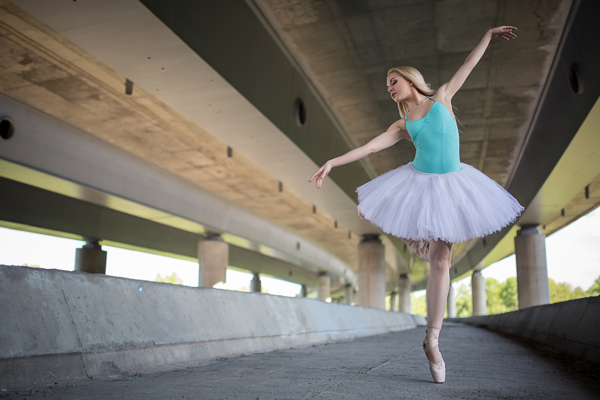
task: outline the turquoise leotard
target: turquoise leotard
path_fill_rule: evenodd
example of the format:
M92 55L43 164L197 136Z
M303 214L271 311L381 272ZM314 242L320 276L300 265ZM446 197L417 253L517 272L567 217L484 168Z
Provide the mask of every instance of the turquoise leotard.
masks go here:
M443 174L461 170L459 151L459 138L457 125L455 120L449 111L445 106L429 96L427 96L435 102L427 114L422 118L411 121L405 120L406 129L412 139L416 149L416 154L412 164L414 168L420 171L428 173Z

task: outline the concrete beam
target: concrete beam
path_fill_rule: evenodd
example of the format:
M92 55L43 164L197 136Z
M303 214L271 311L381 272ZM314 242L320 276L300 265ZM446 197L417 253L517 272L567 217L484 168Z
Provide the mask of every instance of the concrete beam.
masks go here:
M197 234L222 233L226 242L293 264L312 271L325 270L335 276L356 284L357 280L351 268L336 257L301 237L277 225L150 164L130 154L17 100L0 93L0 105L5 115L11 116L16 128L16 134L9 140L0 142L0 176L11 179L110 209ZM162 238L153 235L155 242L147 248L160 248ZM92 225L97 222L88 218L82 221ZM43 129L44 135L39 134L38 129Z
M189 260L197 260L198 244L205 236L158 223L107 208L0 177L0 192L8 195L3 198L0 210L0 226L39 233L82 240L86 238L102 238L104 244L173 257L177 257ZM244 248L229 244L229 265L243 270L260 272L285 280L314 287L319 283L317 273L297 265Z
M331 183L318 191L304 182L324 161L352 148L343 128L301 73L290 61L247 2L240 0L227 0L214 3L181 1L172 1L167 8L161 1L124 0L116 2L94 0L79 4L51 4L43 0L14 0L16 4L60 34L126 77L193 123L206 130L272 176L289 186L355 232L373 229L357 217L355 210L355 188L374 175L368 173L362 161L331 172ZM300 97L308 113L306 123L300 127L296 122L294 104ZM236 58L260 63L252 67L233 62L232 53L222 49L237 49ZM318 146L309 145L321 141L324 131L329 139ZM140 34L154 39L139 42ZM76 29L72 29L73 20L82 21ZM267 64L259 60L270 60Z

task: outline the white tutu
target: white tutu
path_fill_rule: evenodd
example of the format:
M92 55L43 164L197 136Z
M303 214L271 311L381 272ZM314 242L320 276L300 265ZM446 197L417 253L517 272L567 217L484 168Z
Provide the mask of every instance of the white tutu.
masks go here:
M442 240L447 242L458 243L474 238L484 237L514 222L524 209L515 198L497 183L475 168L461 162L462 170L443 174L426 173L419 171L409 162L374 179L356 189L359 202L358 209L363 218L378 227L384 232L402 239L408 239L416 241Z

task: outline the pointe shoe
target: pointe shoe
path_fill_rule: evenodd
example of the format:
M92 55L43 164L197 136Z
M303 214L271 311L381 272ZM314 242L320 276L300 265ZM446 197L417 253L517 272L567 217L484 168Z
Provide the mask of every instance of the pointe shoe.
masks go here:
M429 358L428 351L430 351L433 347L438 346L438 352L439 350L438 338L428 334L428 331L439 330L439 329L430 328L426 330L426 337L423 342L423 349L425 353L429 363L431 373L435 383L444 383L445 381L446 370L445 365L444 359L438 364L433 363ZM441 358L441 351L440 356Z

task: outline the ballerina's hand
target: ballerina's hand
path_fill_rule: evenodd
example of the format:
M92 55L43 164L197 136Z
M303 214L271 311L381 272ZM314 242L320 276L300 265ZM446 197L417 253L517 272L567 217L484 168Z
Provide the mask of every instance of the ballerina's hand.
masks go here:
M328 175L332 168L331 164L328 160L320 169L316 171L309 180L309 182L313 182L312 181L315 177L317 178L316 183L316 188L320 188L323 181L327 175Z
M516 38L516 34L513 33L512 30L517 30L517 28L512 26L501 26L491 29L490 28L491 35L492 33L492 38L501 38L505 40L508 40Z

